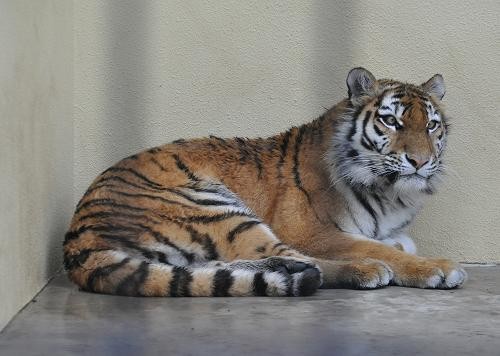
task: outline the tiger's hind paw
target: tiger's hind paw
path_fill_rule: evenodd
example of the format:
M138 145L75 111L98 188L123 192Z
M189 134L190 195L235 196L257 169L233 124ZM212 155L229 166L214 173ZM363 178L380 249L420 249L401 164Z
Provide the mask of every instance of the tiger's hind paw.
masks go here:
M288 277L289 285L288 295L293 296L309 296L316 292L322 283L322 273L318 266L309 261L290 257L277 257L273 256L265 259L264 260L268 268L272 270L280 273Z
M297 272L292 275L290 289L290 295L295 296L308 296L314 294L319 287L321 286L322 282L321 273L317 267L308 267L301 272Z

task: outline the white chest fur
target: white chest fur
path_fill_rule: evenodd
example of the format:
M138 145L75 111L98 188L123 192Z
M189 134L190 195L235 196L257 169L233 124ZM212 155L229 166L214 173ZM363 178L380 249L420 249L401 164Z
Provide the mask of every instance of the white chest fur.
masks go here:
M376 240L395 246L399 247L410 253L415 253L416 249L414 243L407 235L407 228L414 218L421 206L421 203L415 199L411 199L400 197L390 191L384 192L384 194L366 191L359 191L349 186L340 183L336 188L343 196L345 200L345 209L339 217L337 223L342 230L349 233L363 235Z

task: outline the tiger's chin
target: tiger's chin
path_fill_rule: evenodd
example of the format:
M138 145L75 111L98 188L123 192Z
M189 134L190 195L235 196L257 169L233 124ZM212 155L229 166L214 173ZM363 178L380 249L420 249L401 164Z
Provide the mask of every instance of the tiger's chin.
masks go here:
M416 174L412 174L400 176L394 183L394 190L398 192L409 194L423 194L421 193L429 194L433 194L435 191L434 176L424 177L420 175Z

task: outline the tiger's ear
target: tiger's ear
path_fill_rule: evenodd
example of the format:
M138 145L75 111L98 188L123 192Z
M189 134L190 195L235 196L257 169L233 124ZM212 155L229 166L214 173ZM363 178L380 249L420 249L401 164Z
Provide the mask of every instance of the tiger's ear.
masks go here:
M439 74L435 74L433 77L426 82L421 85L422 89L428 94L435 97L440 100L444 97L445 93L445 86L443 77Z
M370 95L374 93L374 87L376 80L374 76L367 70L363 68L359 67L353 69L349 72L347 77L346 82L348 89L348 94L349 98L352 101L361 96Z

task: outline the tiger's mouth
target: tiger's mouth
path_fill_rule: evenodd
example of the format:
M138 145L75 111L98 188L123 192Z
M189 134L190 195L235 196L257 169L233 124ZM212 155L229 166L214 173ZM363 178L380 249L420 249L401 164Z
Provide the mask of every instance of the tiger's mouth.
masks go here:
M431 176L431 175L428 176L424 176L416 172L414 173L402 175L401 174L400 179L413 180L420 180L424 181L428 180Z
M433 175L434 174L430 174L426 176L425 176L417 172L411 173L404 173L396 171L394 171L390 173L385 175L388 181L392 184L399 180L409 182L409 181L424 182L429 180Z

